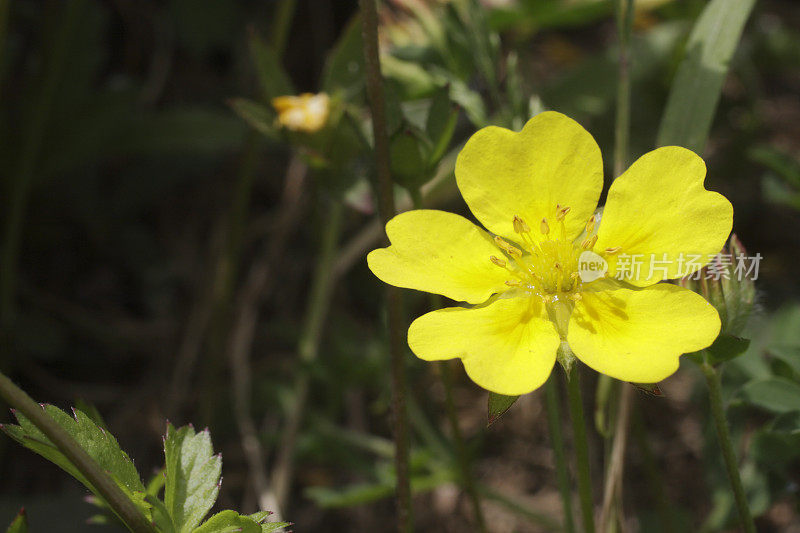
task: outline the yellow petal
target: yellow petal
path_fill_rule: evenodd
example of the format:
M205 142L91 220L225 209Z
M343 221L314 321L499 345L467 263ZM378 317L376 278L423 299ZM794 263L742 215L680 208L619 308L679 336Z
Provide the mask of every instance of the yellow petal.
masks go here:
M572 350L579 359L596 371L624 381L654 383L666 378L678 369L680 354L693 352L709 346L716 338L720 329L720 321L717 311L698 294L671 284L658 284L642 289L621 289L599 292L585 292L576 304L569 323L567 339Z
M531 119L519 133L493 126L481 129L472 136L458 156L455 171L458 186L467 204L477 219L494 234L514 238L513 217L517 214L533 229L531 236L540 236L539 229L541 220L546 218L555 227L556 205L571 208L565 219L568 238L574 238L578 235L596 207L603 184L602 157L598 146L590 134L576 122L564 115L556 112L543 112Z
M460 357L468 375L476 384L490 391L507 395L520 395L533 391L546 381L554 364L560 339L549 319L539 298L520 297L499 299L487 306L473 309L457 308L446 308L429 313L417 319L411 324L408 334L409 347L419 358L426 360L439 360Z
M492 294L508 289L504 282L512 277L508 271L492 263L490 256L501 254L487 233L463 217L451 213L435 210L414 210L397 215L387 223L386 230L392 246L370 252L367 257L369 267L379 279L392 285L440 294L457 301L480 303L486 301Z
M646 286L664 279L674 279L698 269L721 250L732 228L733 207L725 197L703 187L706 170L703 160L689 149L671 146L659 148L642 156L612 184L603 213L594 250L599 252L611 248L620 248L615 254L607 256L610 277L616 275L618 263L620 274L624 269L626 281L639 286ZM691 262L694 256L700 256L699 261Z

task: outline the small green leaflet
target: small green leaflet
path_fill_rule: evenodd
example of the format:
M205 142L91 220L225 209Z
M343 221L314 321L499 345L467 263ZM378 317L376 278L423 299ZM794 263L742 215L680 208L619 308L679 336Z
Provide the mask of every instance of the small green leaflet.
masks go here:
M489 392L488 401L488 420L487 425L491 425L505 413L517 400L520 396L507 396L491 392Z
M10 525L6 531L6 533L28 533L28 527L26 514L23 508L17 515Z
M195 529L193 533L269 533L288 526L291 524L284 522L263 522L270 513L266 512L255 513L249 516L241 515L234 511L230 510L226 510L216 514L211 517L201 526Z
M176 430L172 425L168 424L164 445L166 465L166 477L164 499L166 509L172 519L176 533L191 532L198 526L215 502L219 491L221 468L221 455L214 455L209 431L205 430L198 433L189 425Z
M145 488L131 459L119 446L118 442L110 433L99 427L82 411L73 408L74 419L56 406L46 405L42 408L97 462L102 469L109 473L123 491L139 508L146 517L150 518L149 504L144 501ZM45 435L20 413L14 412L20 425L3 425L2 430L17 442L55 464L74 477L100 498L100 494L91 484Z

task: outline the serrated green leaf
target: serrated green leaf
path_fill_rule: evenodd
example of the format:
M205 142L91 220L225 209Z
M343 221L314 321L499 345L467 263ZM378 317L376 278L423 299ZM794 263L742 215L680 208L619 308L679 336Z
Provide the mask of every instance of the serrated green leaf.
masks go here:
M97 462L99 466L111 476L120 488L136 505L146 517L150 518L150 506L145 501L145 488L133 463L127 454L121 450L117 441L109 432L99 427L85 414L79 410L73 410L75 418L71 417L63 411L52 405L45 405L44 410L57 423ZM94 487L44 434L31 422L20 413L15 412L19 425L2 426L2 430L17 442L55 464L74 477L89 489L105 504L100 494Z
M198 526L215 502L218 494L222 461L220 455L214 455L210 435L207 429L196 434L192 426L186 426L176 429L169 423L164 443L166 466L166 475L164 499L167 510L174 524L176 533L190 532Z
M6 533L28 533L28 526L26 513L23 508L17 515L7 529Z
M229 105L233 109L235 113L256 130L271 139L278 138L278 133L275 124L275 112L265 105L243 98L234 98L229 101Z
M488 425L492 424L504 414L517 400L520 396L508 396L495 393L489 391L488 402Z
M264 529L256 522L248 517L231 510L227 510L216 514L211 517L204 523L195 529L191 530L194 533L262 533Z
M323 91L330 92L341 91L345 99L349 99L359 92L364 84L364 59L361 23L360 18L356 16L350 22L344 30L341 36L328 57L323 71L321 87Z
M738 44L745 24L756 0L744 0L733 2L726 0L711 0L706 6L694 26L686 46L685 56L680 64L671 88L665 112L661 123L657 142L658 146L681 145L700 153L704 148L728 70L730 61Z
M747 403L777 413L785 413L800 410L800 385L788 379L776 377L752 380L744 385L739 392L739 397Z
M256 31L251 31L249 39L250 52L255 66L258 79L265 101L269 101L273 98L278 96L295 94L295 90L278 57L273 48L263 41Z

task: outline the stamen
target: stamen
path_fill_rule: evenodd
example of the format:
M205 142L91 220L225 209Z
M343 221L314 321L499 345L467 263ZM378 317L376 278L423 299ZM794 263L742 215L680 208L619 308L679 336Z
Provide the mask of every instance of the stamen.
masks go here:
M561 207L560 205L556 207L558 211L556 217L558 221L563 221L566 216L569 212L571 208L567 206L568 207Z
M490 261L496 265L500 267L505 268L506 266L506 261L503 260L493 255L491 256L490 257Z
M547 222L547 218L543 218L540 224L540 230L543 235L548 235L550 231L550 228Z
M615 254L620 251L621 247L619 246L615 247L607 248L605 250L605 253L611 255Z
M598 235L597 235L592 236L592 237L584 239L581 244L581 248L588 250L589 249L593 248L593 247L596 243L598 239Z
M529 233L530 229L528 225L520 217L515 215L513 221L513 225L515 233Z
M582 298L581 294L578 292L574 293L573 293L569 296L572 301L577 302L581 300Z
M508 254L516 259L522 258L522 252L517 248L511 245L504 240L500 236L495 236L494 240L496 244Z
M521 285L521 281L519 280L506 280L504 283L508 286L512 287L516 287Z
M596 220L596 216L592 215L588 221L585 227L585 230L587 234L591 234L593 231L595 226Z

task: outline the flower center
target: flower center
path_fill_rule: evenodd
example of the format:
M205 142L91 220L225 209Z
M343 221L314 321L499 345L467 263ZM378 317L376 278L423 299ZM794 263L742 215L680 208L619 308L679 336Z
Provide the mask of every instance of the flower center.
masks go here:
M510 287L519 289L540 297L547 303L567 298L573 301L581 300L580 292L583 284L579 271L579 259L582 253L593 248L597 240L594 230L595 226L595 216L591 217L586 225L586 237L581 241L574 241L568 238L564 221L571 208L558 205L556 209L555 220L542 219L538 225L539 238L534 238L533 232L528 224L518 216L514 216L513 223L514 230L519 236L518 245L512 245L500 237L495 237L495 242L503 253L503 257L491 256L490 260L496 265L507 270L511 277L505 283Z

